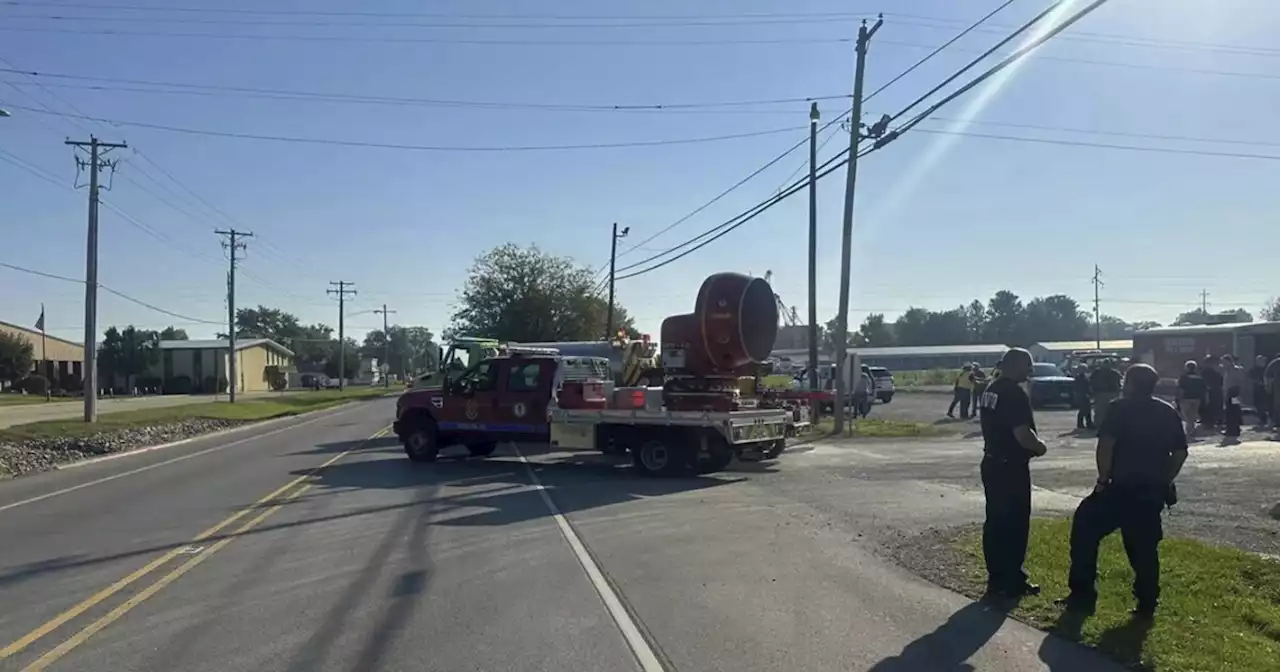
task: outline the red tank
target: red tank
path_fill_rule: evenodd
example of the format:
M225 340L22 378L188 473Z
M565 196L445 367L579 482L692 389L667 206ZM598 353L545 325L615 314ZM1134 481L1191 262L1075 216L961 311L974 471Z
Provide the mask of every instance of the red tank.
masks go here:
M667 317L661 326L662 364L667 381L665 385L665 403L670 408L682 410L734 410L737 376L750 374L753 366L766 360L775 345L779 315L775 296L769 283L762 279L735 273L719 273L709 277L702 283L693 313Z

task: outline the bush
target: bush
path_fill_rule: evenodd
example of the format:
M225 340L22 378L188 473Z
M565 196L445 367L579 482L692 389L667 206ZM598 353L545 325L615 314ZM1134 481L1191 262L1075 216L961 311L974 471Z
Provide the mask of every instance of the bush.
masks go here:
M229 386L228 379L224 377L219 377L216 381L216 385L214 376L205 376L201 389L202 392L207 393L222 394L227 392Z
M32 374L20 381L20 386L27 394L43 396L48 391L49 383L45 377L38 374Z
M180 375L167 380L164 386L164 394L192 394L192 379L188 376L184 375Z
M61 377L60 386L61 388L71 394L79 392L83 390L83 381L81 377L73 374L68 374Z

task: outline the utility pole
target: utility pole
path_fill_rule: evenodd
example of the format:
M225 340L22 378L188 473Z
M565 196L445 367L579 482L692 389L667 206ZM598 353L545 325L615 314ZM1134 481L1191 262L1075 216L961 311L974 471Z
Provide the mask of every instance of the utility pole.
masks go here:
M1207 300L1208 292L1202 289L1201 293L1200 293L1202 301L1201 310L1203 315L1206 317L1208 316L1207 304Z
M1101 350L1101 334L1100 311L1100 290L1104 285L1101 279L1101 269L1095 264L1095 272L1091 282L1094 286L1094 305L1095 327L1095 334L1096 348Z
M817 103L813 102L810 109L809 162L809 251L808 284L809 303L808 312L809 327L808 331L809 351L809 385L811 393L819 390L818 372L818 346L819 326L817 314L817 276L816 272L817 256L817 205L816 182L816 145L817 127L820 117Z
M394 314L398 311L388 310L386 304L384 303L381 310L374 309L373 313L382 315L384 320L384 379L385 387L390 388L390 382L389 375L390 367L390 337L387 318L388 314Z
M76 156L77 168L89 167L89 191L85 291L84 356L83 384L84 400L84 421L89 424L97 421L97 397L98 391L96 329L98 246L99 177L99 170L104 167L114 168L116 163L106 161L103 157L112 149L128 147L125 143L104 143L91 134L88 142L65 140L65 144L81 149L88 147L89 158L87 162Z
M842 248L839 303L835 339L837 353L834 404L834 430L838 435L844 431L845 405L848 392L845 388L847 349L848 313L851 267L851 245L857 172L858 146L862 137L861 124L866 55L870 39L883 24L883 18L878 18L875 24L868 29L865 19L860 26L856 46L856 58L851 121L850 145L847 168L842 226Z
M254 236L251 232L238 231L233 228L226 230L215 230L215 234L227 237L227 241L222 244L228 250L229 266L227 285L228 322L229 347L228 352L228 399L230 403L235 403L239 379L239 372L236 347L237 343L235 319L236 312L235 293L235 275L237 260L237 252L246 248L246 244L238 239Z
M326 290L327 294L337 296L339 301L339 317L338 326L339 348L339 360L338 365L339 391L345 390L345 338L344 334L345 300L348 295L353 296L357 294L352 282L342 281L332 281L328 284L337 287Z
M625 238L629 232L629 227L624 227L620 233L616 221L612 226L611 251L609 273L609 293L605 340L612 340L615 335L613 330L615 301L615 275L617 248L617 241L621 238Z

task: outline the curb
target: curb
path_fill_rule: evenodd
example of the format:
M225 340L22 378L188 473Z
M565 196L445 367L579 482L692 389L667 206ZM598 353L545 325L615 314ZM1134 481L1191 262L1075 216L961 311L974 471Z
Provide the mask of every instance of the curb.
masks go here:
M220 437L253 428L258 428L275 423L282 423L288 420L294 420L328 412L336 413L366 400L353 400L337 406L314 410L303 413L258 421L252 421L239 426L198 435L172 442L150 446L145 446L124 451L67 463L55 466L50 471L67 470L145 453L177 447L199 440Z

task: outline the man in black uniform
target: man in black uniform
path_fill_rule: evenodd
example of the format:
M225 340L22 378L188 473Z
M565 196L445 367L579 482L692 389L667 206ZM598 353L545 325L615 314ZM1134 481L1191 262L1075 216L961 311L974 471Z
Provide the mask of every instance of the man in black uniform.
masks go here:
M1031 509L1030 458L1044 455L1047 448L1037 435L1030 400L1020 384L1027 380L1032 369L1032 357L1026 349L1015 348L1007 351L1000 362L1000 376L990 383L978 401L984 446L981 474L986 502L983 535L983 551L988 574L988 595L1008 598L1038 594L1039 587L1029 582L1023 567L1027 550Z
M1119 528L1128 560L1135 574L1133 591L1137 600L1136 615L1147 617L1154 615L1159 595L1159 568L1158 545L1162 538L1161 511L1177 499L1173 484L1187 456L1187 440L1178 411L1170 404L1153 396L1159 376L1151 366L1140 364L1132 367L1126 377L1123 398L1116 400L1099 430L1096 457L1098 477L1093 493L1083 500L1074 514L1070 542L1069 597L1059 601L1070 609L1089 611L1096 605L1096 580L1099 545L1104 537Z

